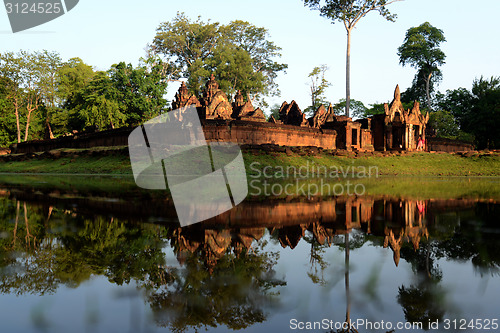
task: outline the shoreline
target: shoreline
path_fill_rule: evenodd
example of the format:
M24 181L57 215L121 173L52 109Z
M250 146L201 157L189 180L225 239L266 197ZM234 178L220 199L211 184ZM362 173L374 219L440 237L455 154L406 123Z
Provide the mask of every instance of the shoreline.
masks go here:
M298 169L306 167L315 170L350 170L359 170L371 168L376 168L379 176L474 177L500 177L500 152L435 153L429 152L388 152L360 153L344 151L331 151L315 149L310 147L299 148L293 147L266 147L248 148L242 147L247 175L254 176L266 168L273 170L292 168ZM88 149L59 149L41 153L10 154L0 156L0 174L53 175L105 175L114 176L118 175L131 176L132 172L127 147L103 147Z

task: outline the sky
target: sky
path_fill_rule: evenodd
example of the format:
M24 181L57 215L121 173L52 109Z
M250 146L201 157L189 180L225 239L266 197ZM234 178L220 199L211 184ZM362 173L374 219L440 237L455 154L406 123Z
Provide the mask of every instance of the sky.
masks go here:
M325 77L331 84L326 93L327 100L334 103L345 96L345 69L346 33L343 24L320 17L318 11L313 11L303 5L301 0L257 0L251 1L199 0L172 1L168 0L80 0L76 7L59 18L29 30L12 34L6 11L0 8L0 52L25 50L36 51L45 49L58 52L64 61L77 56L97 70L107 70L113 64L123 61L137 65L139 58L145 56L145 48L153 39L159 23L172 20L178 12L183 12L194 21L199 15L204 21L209 20L225 24L237 19L268 29L270 39L281 48L282 57L275 60L288 64L288 69L276 79L282 96L268 99L270 105L295 100L303 110L310 104L308 75L314 67L324 64L329 67ZM416 70L410 67L401 67L396 49L403 43L406 31L427 21L443 31L447 41L440 46L446 55L446 64L442 66L443 79L437 89L443 92L461 87L471 88L473 80L480 77L500 76L500 21L500 0L405 0L389 5L390 11L398 15L396 22L388 22L375 11L360 20L352 34L351 51L351 98L362 101L365 105L390 101L397 83L402 91L410 86ZM171 100L179 85L174 83L169 85L167 98Z

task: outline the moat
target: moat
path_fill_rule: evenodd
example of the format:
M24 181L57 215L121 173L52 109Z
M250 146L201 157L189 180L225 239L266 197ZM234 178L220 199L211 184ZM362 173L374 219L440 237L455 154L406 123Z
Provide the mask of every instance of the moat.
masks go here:
M384 330L357 326L358 332L403 331L396 328L397 323L422 323L422 332L438 321L440 332L447 326L480 319L493 330L498 320L500 285L499 178L409 180L395 178L384 181L407 184L423 196L415 197L395 192L350 196L312 198L249 198L232 210L213 219L184 228L179 227L173 206L162 194L138 191L131 180L118 177L67 177L52 181L46 177L3 176L0 180L0 294L2 332L176 332L245 330L251 332L282 332L320 322L341 323L348 319L354 322L390 322L394 327ZM428 192L433 187L454 188L459 182L465 190L459 194ZM335 328L316 327L319 332L337 332Z

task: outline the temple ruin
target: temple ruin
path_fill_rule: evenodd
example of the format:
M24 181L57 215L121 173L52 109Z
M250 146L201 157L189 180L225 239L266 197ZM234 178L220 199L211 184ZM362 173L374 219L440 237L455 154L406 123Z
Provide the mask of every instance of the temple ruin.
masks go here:
M429 119L429 114L423 115L419 108L419 102L415 101L412 109L405 110L401 102L399 86L396 87L393 100L390 105L384 104L384 114L378 115L371 117L371 128L373 135L374 148L377 150L416 150L418 140L421 136L425 141L425 131L426 125Z
M249 96L245 99L241 91L237 91L231 104L226 94L220 89L213 73L205 86L200 99L190 93L183 82L172 103L174 109L182 108L191 105L195 105L204 124L206 138L210 141L230 141L242 144L273 144L285 146L314 146L326 149L340 149L350 151L372 151L403 150L412 151L417 149L417 143L420 137L425 140L425 129L429 118L428 114L424 115L420 112L419 103L415 101L412 109L405 110L401 102L399 86L395 89L393 101L389 104L384 104L384 114L375 115L368 118L355 120L344 115L336 115L332 106L326 107L322 105L317 109L312 117L307 118L295 101L283 102L279 110L278 120L272 115L267 122L266 118L260 107L255 109Z

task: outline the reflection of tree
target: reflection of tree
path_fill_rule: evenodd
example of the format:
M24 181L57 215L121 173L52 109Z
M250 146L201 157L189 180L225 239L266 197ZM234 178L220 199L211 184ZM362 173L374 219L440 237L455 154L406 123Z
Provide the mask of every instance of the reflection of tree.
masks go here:
M68 281L72 281L77 284L81 281L86 280L88 276L78 274L83 272L81 267L85 267L88 274L104 275L112 282L118 284L128 283L133 279L137 281L144 281L159 276L165 263L164 255L161 250L165 244L158 235L163 231L156 227L146 228L125 223L116 219L97 216L92 221L77 217L78 231L61 237L60 240L63 246L59 248L62 252L59 257L63 258L60 263L60 269Z
M258 242L260 247L256 248L251 244L265 234L265 228L216 229L185 230L177 228L172 232L161 226L126 222L110 217L95 215L91 219L60 209L26 204L18 201L0 200L1 218L0 225L4 231L0 240L0 292L20 294L30 293L41 295L55 292L61 285L75 287L95 275L106 276L110 282L120 285L134 281L143 290L159 322L179 332L194 327L224 325L233 328L243 328L266 319L266 308L277 305L277 287L286 283L275 278L274 268L279 254L264 252L266 241ZM180 268L168 267L163 249L169 238L181 264Z
M1 228L6 237L2 237L0 252L2 259L2 264L3 268L0 272L0 292L22 294L28 292L42 294L53 291L56 287L52 274L50 255L45 249L45 243L43 240L45 236L44 219L43 215L37 210L28 209L27 203L22 204L22 210L20 201L4 200L1 200L2 211ZM13 253L21 253L17 257ZM8 221L14 220L13 224Z
M346 318L351 318L350 303L349 266L353 249L360 248L368 241L374 246L389 246L411 265L416 278L400 287L397 300L403 308L407 320L426 322L444 317L445 293L440 285L443 274L437 262L442 258L471 261L478 272L483 275L497 274L500 261L500 242L497 221L500 207L492 203L474 203L477 209L458 209L450 214L451 209L446 206L446 214L441 214L431 205L418 211L418 203L385 201L373 205L378 211L352 214L348 217L323 208L331 216L327 222L316 218L325 212L319 213L312 219L281 225L261 222L255 227L249 222L238 226L237 222L225 225L201 224L187 228L167 228L163 226L130 222L107 216L94 215L86 217L62 209L0 198L0 292L17 294L30 293L41 294L54 292L61 285L75 287L93 276L106 276L111 283L120 285L133 282L139 285L152 309L157 322L177 331L224 325L233 329L243 328L266 320L268 307L279 306L277 292L284 282L276 278L273 270L279 255L264 251L267 240L263 237L269 229L274 231L269 238L275 245L294 249L303 238L310 246L310 265L309 276L313 283L323 284L330 279L322 274L329 263L326 248L333 245L345 251L345 262ZM180 266L167 265L164 249L169 242ZM446 225L440 220L444 215L453 222ZM346 207L345 212L353 212L352 207ZM431 240L425 241L430 232Z
M498 225L498 217L500 214L500 205L492 203L477 203L474 212L464 212L458 215L461 221L460 225L456 229L452 236L446 240L440 242L439 247L441 251L441 255L450 259L463 260L471 260L475 270L482 276L495 275L500 275L500 239L498 235L500 231L500 225Z
M276 292L276 287L284 285L284 281L276 279L273 267L277 262L278 254L263 252L262 247L266 244L261 244L261 248L254 249L251 253L244 251L238 255L229 251L218 260L211 273L206 269L203 258L193 252L185 258L184 266L179 269L171 269L172 280L161 288L153 291L148 298L154 311L156 320L162 325L169 327L173 332L182 332L189 328L212 327L224 325L232 329L241 329L256 323L265 321L266 317L265 308L277 305Z
M423 324L424 329L428 330L430 323L439 320L441 321L445 313L445 310L443 304L443 290L432 284L420 283L409 287L401 286L399 289L398 302L402 305L406 320L413 323L420 322Z
M438 284L442 279L442 272L437 263L436 264L438 248L436 243L429 240L421 243L419 249L414 249L407 247L403 247L401 251L402 257L409 263L410 263L415 274L416 282L408 287L403 285L399 287L398 302L402 306L405 317L408 322L422 322L425 329L429 329L429 324L438 320L442 320L445 313L445 290Z
M14 293L18 294L31 293L41 295L54 292L61 283L74 288L94 275L104 275L117 284L128 283L132 277L138 281L147 281L152 284L156 280L161 280L161 273L164 256L161 250L164 244L156 234L156 229L141 229L137 227L127 226L122 222L98 216L91 220L69 215L62 210L49 208L47 214L42 207L23 205L24 211L19 212L19 200L14 210L8 207L2 212L15 216L14 223L2 225L3 229L9 236L7 242L2 239L2 252L7 261L2 260L4 268L0 273L0 291L4 293ZM25 223L19 223L23 215ZM48 216L53 220L48 222Z
M303 238L306 242L310 244L310 253L309 257L310 267L309 271L307 274L313 283L321 285L325 285L327 282L324 277L324 270L328 267L328 263L324 260L323 256L327 247L329 247L329 243L320 244L315 236L306 234Z

